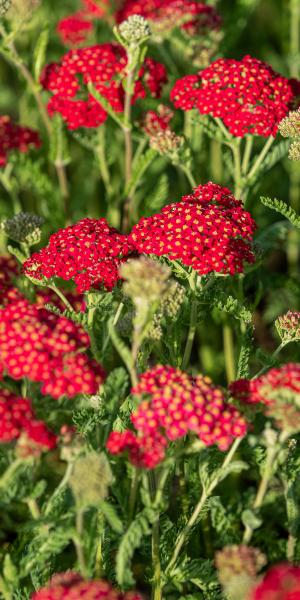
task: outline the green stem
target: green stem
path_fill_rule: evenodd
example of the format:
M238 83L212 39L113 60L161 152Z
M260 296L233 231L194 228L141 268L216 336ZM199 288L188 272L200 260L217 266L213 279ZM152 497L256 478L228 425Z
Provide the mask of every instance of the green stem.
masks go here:
M88 572L85 560L84 551L84 547L82 537L83 539L84 525L84 509L78 508L76 514L76 535L73 536L73 542L75 547L80 571L83 577L86 578L88 577Z
M223 463L206 489L204 488L201 496L188 522L177 538L172 556L167 566L166 571L168 573L170 572L176 563L183 546L189 536L194 525L197 521L205 504L212 493L217 486L222 477L222 472L230 463L241 442L242 438L237 438L232 445Z
M47 504L45 512L45 516L47 516L51 511L52 506L55 500L59 495L61 491L68 483L68 482L73 470L73 462L69 462L66 469L65 473L59 484L56 488L53 494L49 500Z
M57 284L52 283L51 285L48 285L49 289L53 290L57 296L58 296L69 311L74 312L74 310L72 306L63 293L56 285Z
M110 180L110 175L107 163L105 149L106 145L105 134L105 126L100 126L98 132L98 144L96 148L96 155L98 159L98 162L100 170L101 177L108 195L110 197L113 192Z
M267 455L262 478L259 485L255 499L253 505L253 510L257 510L261 508L267 492L271 480L274 475L274 466L276 466L276 460L284 444L290 435L285 432L283 432L279 438L279 442L267 447ZM243 543L248 544L251 540L253 534L253 530L248 524L245 528L243 539Z
M132 171L133 150L132 145L131 111L131 106L135 76L135 70L130 64L132 59L128 55L128 72L126 82L124 108L124 124L123 129L125 144L125 187L128 187L131 179ZM125 200L123 218L123 224L122 226L123 232L127 232L129 228L132 199L131 195L130 194Z
M270 136L261 151L249 172L247 176L247 179L252 179L255 174L256 173L267 154L275 140L274 136Z
M277 356L286 345L288 345L289 342L282 342L273 353L271 356L271 360L272 360L277 357ZM267 366L264 366L255 376L256 379L258 377L265 373L265 371L269 368L268 364Z
M182 171L186 176L192 188L198 187L195 179L190 169L185 165L180 164L179 166Z
M247 135L246 137L246 141L244 153L242 163L242 172L245 176L247 174L253 146L253 143L254 139L252 135Z
M299 58L300 48L300 7L299 0L290 0L290 58L291 62L290 73L291 77L297 79L299 78L299 64L300 56Z
M135 468L133 479L132 477L130 492L128 510L128 519L129 523L132 521L134 514L136 503L138 489L140 478L140 473L139 469Z
M290 75L292 78L299 79L300 51L300 4L298 0L290 0ZM290 274L295 277L298 275L299 253L299 232L294 228L289 231L287 245L287 256ZM300 199L300 172L299 165L291 161L289 167L289 178L290 182L289 189L289 198L291 207L297 212L299 211Z
M236 370L235 362L234 343L232 328L230 326L228 322L223 325L223 337L224 353L226 373L228 384L235 380Z
M161 573L160 550L160 531L159 516L152 526L152 556L153 574L153 578L151 600L162 600L162 590ZM154 471L149 471L149 485L151 493L151 498L155 503L157 496L157 488L156 475Z
M197 327L198 302L194 297L191 305L190 322L189 329L184 353L181 367L183 371L188 367L190 360L193 346Z
M241 154L240 150L241 140L240 138L236 138L230 146L233 154L234 168L234 184L235 182L234 195L238 198L240 198L242 191L242 182L241 159Z

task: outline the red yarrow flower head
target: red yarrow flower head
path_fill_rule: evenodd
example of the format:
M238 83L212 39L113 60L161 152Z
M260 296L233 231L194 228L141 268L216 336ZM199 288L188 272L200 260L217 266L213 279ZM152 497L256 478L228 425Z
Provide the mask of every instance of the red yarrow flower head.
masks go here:
M184 196L180 202L165 206L160 213L148 218L142 218L137 225L133 227L129 240L139 253L167 256L171 260L181 261L184 266L191 267L200 275L206 275L212 272L232 275L243 271L244 263L253 263L255 258L251 248L252 237L256 227L255 222L241 204L228 189L213 183L197 186L190 195Z
M73 280L80 294L93 288L98 289L102 286L108 290L112 289L119 280L118 270L121 262L133 252L133 248L126 235L122 235L108 225L105 219L94 219L86 218L73 225L61 230L50 236L49 243L47 247L32 255L24 264L24 271L27 276L39 280L59 277L65 281Z
M48 585L33 593L30 600L142 600L141 596L135 592L129 592L123 593L112 587L110 583L102 580L86 581L77 573L69 571L69 572L56 575L52 578Z
M264 412L267 416L271 417L275 420L277 427L288 432L294 433L300 430L300 364L296 363L289 363L277 368L271 369L265 374L252 380L243 379L232 383L230 389L232 396L239 400L245 404L257 404Z
M205 34L207 31L219 29L221 20L217 12L213 7L194 0L125 0L119 11L115 14L118 24L134 14L142 16L150 22L151 28L155 33L163 34L168 32L179 26L190 36Z
M4 372L14 379L18 380L25 377L31 381L40 383L42 393L52 395L55 399L64 396L71 398L78 394L92 394L97 392L99 385L103 382L105 375L101 366L81 351L88 350L90 342L88 334L81 327L65 318L54 315L45 310L42 303L31 304L17 290L13 289L7 294L6 305L0 311L0 363Z
M239 61L234 59L219 59L215 61L207 68L201 71L196 75L186 76L178 80L172 90L171 98L176 108L180 108L186 111L195 108L202 114L210 115L216 118L220 118L233 136L240 137L250 134L266 137L276 135L279 123L285 117L296 102L297 88L299 93L299 82L285 78L273 70L271 66L248 55Z
M176 441L189 434L196 434L205 446L217 444L220 450L227 450L234 438L244 436L247 428L245 420L234 406L226 403L222 390L214 385L209 378L199 375L195 378L180 370L172 367L158 365L142 375L139 382L132 390L132 394L150 397L142 401L130 418L137 432L127 431L121 433L113 432L108 439L107 448L113 454L119 454L127 451L131 462L137 466L152 469L163 460L167 446L170 442Z
M107 119L107 113L100 103L87 91L87 84L92 83L98 93L102 95L111 106L115 112L122 112L124 105L124 93L123 82L126 76L127 58L126 52L122 46L116 43L108 43L69 51L58 63L49 64L44 70L41 77L41 85L53 95L48 104L48 111L50 115L60 113L66 122L69 129L76 129L80 127L92 128L100 126ZM134 102L139 98L144 98L149 94L155 98L159 97L163 86L167 80L166 68L147 56L139 72L139 78L136 82L132 102Z
M67 46L76 46L86 42L89 36L93 30L93 23L89 20L87 20L86 16L83 12L79 12L67 16L60 20L57 26L57 31L63 44Z
M25 438L34 445L38 453L55 448L56 444L56 435L49 430L44 422L36 419L29 399L25 398L19 397L5 389L0 389L0 443L9 443L20 438Z
M0 116L0 167L6 166L8 156L11 151L16 150L22 153L26 153L32 147L39 148L41 144L41 141L38 133L30 128L17 125L12 122L9 116Z
M82 3L84 8L84 12L92 18L98 19L104 17L109 12L110 6L110 0L82 0Z
M273 567L269 570L263 579L253 590L250 594L248 600L297 600L300 596L300 568L289 564L281 564Z

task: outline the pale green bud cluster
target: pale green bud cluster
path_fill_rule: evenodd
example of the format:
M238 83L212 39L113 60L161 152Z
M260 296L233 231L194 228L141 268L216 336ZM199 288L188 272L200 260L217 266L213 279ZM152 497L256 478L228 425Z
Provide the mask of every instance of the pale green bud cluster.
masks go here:
M129 260L120 267L120 275L125 281L123 288L125 294L131 298L134 304L139 304L143 301L148 304L160 299L165 293L168 288L168 280L172 271L168 267L150 259L145 257L139 257L141 258Z
M86 508L90 506L97 506L99 502L107 497L109 488L113 481L113 478L109 463L104 453L99 454L94 451L88 454L79 456L75 462L73 468L69 481L70 486L76 502L77 506L82 508Z
M300 109L289 112L289 114L280 122L279 127L280 134L284 137L291 138L294 140L290 147L289 152L289 157L291 160L298 161L300 160Z
M150 38L151 34L151 30L149 25L146 19L139 15L131 15L128 19L124 21L119 25L118 32L120 36L124 42L124 45L137 46L143 43Z
M5 235L15 242L22 243L32 246L40 242L41 236L41 228L44 222L44 219L36 215L28 213L22 212L9 219L7 219L1 223L1 228Z

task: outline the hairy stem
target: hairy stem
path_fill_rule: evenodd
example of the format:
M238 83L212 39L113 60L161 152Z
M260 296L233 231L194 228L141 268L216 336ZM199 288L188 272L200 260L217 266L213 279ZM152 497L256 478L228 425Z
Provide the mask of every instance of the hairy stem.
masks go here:
M268 152L276 139L272 136L270 136L261 151L254 163L248 174L248 179L252 178L255 174L261 165Z
M223 337L224 353L226 373L228 383L234 381L236 373L235 359L234 346L234 341L232 329L228 323L223 324Z
M188 334L181 367L184 371L188 367L190 360L194 342L197 326L197 322L198 304L196 299L194 298L191 305L190 322Z
M283 445L287 441L288 436L284 431L280 437L278 443L276 443L267 447L267 452L266 461L264 467L263 475L259 485L255 499L253 505L253 510L257 510L261 508L268 490L270 482L275 472L276 460L281 450ZM245 528L243 539L243 543L248 544L251 540L253 534L253 530L248 524Z
M72 306L63 293L56 285L57 284L52 283L51 285L48 285L49 289L50 289L55 292L56 295L60 298L67 309L73 312L74 310Z
M73 542L75 547L80 571L83 577L85 578L88 576L88 572L85 560L84 551L84 546L82 538L83 538L84 526L84 509L78 507L76 514L76 535L73 536Z
M125 185L128 186L130 182L132 173L132 165L133 153L131 123L131 106L135 76L135 69L130 65L131 60L129 55L128 60L128 71L125 91L124 114L124 124L123 129L125 145ZM132 197L129 195L125 200L123 216L123 223L122 228L124 232L127 232L129 228L132 204Z

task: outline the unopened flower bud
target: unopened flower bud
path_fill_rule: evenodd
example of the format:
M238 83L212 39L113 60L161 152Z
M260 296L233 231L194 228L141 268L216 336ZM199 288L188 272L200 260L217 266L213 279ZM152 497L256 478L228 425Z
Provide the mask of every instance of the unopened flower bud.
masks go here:
M118 29L119 33L126 44L137 46L141 44L151 36L151 30L147 21L145 18L139 15L131 15L128 19L121 23Z
M289 149L289 154L288 156L290 160L299 161L300 161L300 140L292 143Z
M125 294L133 300L134 304L138 304L142 301L150 303L160 299L165 292L168 286L168 282L171 272L168 266L162 265L158 262L145 257L141 257L137 259L130 260L123 264L120 269L120 276L126 280L123 287Z
M10 219L5 220L1 224L1 228L8 237L14 241L32 246L40 242L41 236L41 227L44 223L44 219L38 216L33 214L20 212Z
M289 311L284 315L278 317L275 324L278 334L283 342L295 341L300 339L300 312L293 311Z
M72 474L69 480L69 483L78 506L82 508L98 505L100 500L105 499L108 494L108 490L113 481L113 478L109 463L105 455L92 452L89 454L79 456L74 464Z
M239 600L247 597L249 591L252 587L256 580L256 575L266 563L266 557L258 549L244 545L231 545L216 553L216 565L218 572L218 577L228 599L231 600Z
M181 285L174 281L171 281L166 296L163 300L161 306L163 312L169 317L174 319L177 315L180 308L184 300L185 294L185 289Z
M300 109L290 112L279 124L279 131L283 137L293 138L300 137Z
M150 146L160 154L169 156L175 158L183 147L185 143L185 139L181 136L177 136L175 132L174 132L169 129L159 132L155 135L150 137Z

